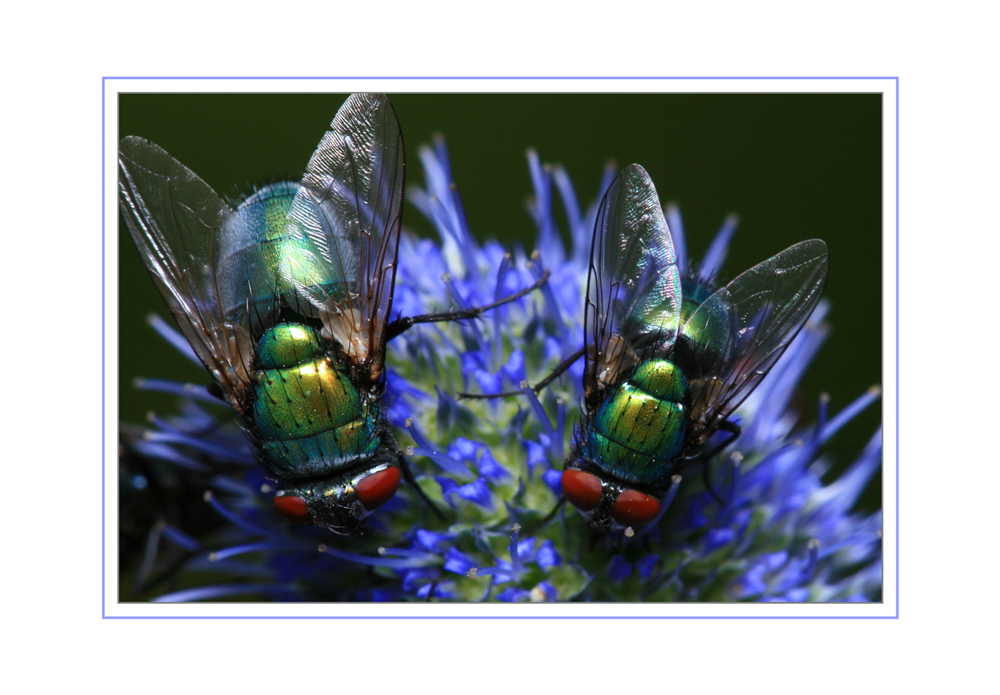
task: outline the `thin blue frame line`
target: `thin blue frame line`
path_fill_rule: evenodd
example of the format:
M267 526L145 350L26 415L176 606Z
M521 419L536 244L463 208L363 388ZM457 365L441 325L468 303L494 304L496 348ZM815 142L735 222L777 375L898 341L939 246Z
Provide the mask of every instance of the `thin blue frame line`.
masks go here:
M104 177L107 122L105 103L106 81L111 80L144 79L165 80L175 79L194 80L251 80L255 79L278 80L389 79L424 80L482 80L526 79L533 80L729 80L875 80L890 79L895 82L896 124L896 371L896 611L894 616L110 616L106 615L105 594L102 590L102 619L218 619L222 620L243 619L332 619L336 620L407 619L429 620L478 619L525 619L588 620L621 619L662 620L712 619L743 620L834 619L899 619L899 613L899 168L899 77L661 77L380 77L178 77L140 77L106 76L102 78L102 283L102 564L102 585L106 590L105 549L106 523L106 489L104 463L106 451L106 339L104 332L106 325L106 262L105 258L106 228L105 184Z
M899 618L899 545L898 540L899 518L899 408L898 404L899 392L899 202L899 78L895 76L896 92L896 284L897 297L896 334L897 339L896 350L896 392L897 396L896 411L897 424L896 441L897 445L896 460L897 479L896 498L897 543L896 548L896 613L894 618ZM104 253L106 225L104 170L104 150L106 138L105 89L107 79L340 79L328 77L318 78L295 77L289 78L236 78L214 77L182 78L130 78L106 77L102 82L102 176L102 379L105 377L105 337L103 333L106 319L104 306L106 274ZM875 77L852 78L740 77L727 78L723 77L701 78L690 77L616 78L464 78L457 77L441 78L416 78L407 77L394 79L609 79L654 79L658 80L683 79L886 79ZM105 385L102 381L102 584L106 584L104 560L106 552L105 545L105 474L103 463L106 444L105 439ZM800 616L773 616L767 617L745 616L704 616L678 617L656 616L635 616L634 619L798 619ZM234 619L226 616L169 616L172 619ZM312 619L385 619L377 616L352 618L332 616L308 616ZM495 617L501 619L548 619L548 616L521 616ZM604 618L570 617L550 617L554 619L602 619ZM855 619L863 616L826 616L835 619ZM106 618L105 599L102 591L102 616ZM431 619L412 616L389 619ZM463 619L468 617L442 617L433 619ZM240 616L239 619L257 619L247 616ZM154 618L169 618L166 616L147 616ZM291 616L303 618L307 616Z
M102 228L101 244L102 254L102 325L102 354L101 365L102 387L101 395L102 403L101 456L102 536L101 570L102 576L102 585L101 606L102 618L107 618L106 609L106 475L105 467L106 453L106 265L106 189L104 176L106 165L105 157L106 145L106 115L105 110L106 82L102 80L101 93L102 127L101 150L101 206Z
M105 76L104 80L376 80L418 80L422 81L435 80L460 81L483 80L517 80L550 81L560 80L581 81L595 80L606 81L634 80L638 81L701 80L883 80L896 80L898 85L898 77L886 76L824 76L816 77L794 76L564 76L394 76L360 76Z
M897 76L896 81L896 617L899 618L899 79Z
M799 619L806 620L826 619L843 620L866 619L896 619L895 616L722 616L491 616L480 616L107 616L108 619L138 620L151 619L195 620L209 619L230 620L285 620L289 619L334 620L475 620L490 619L513 620L531 619L542 620L619 620L623 619L652 620L775 620Z

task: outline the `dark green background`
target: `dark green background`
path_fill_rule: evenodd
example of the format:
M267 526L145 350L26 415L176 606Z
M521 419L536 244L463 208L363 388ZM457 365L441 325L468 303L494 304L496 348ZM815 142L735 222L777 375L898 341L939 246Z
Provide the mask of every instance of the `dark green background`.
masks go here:
M583 204L595 198L604 163L612 158L621 166L635 162L648 169L663 202L678 202L683 215L690 257L700 258L728 212L738 213L741 221L722 275L726 280L801 239L822 238L830 247L831 271L826 293L833 305L828 320L834 329L802 383L802 408L811 420L819 392L829 392L834 414L881 378L881 244L883 232L881 221L881 95L805 94L445 95L391 94L407 145L409 183L424 185L416 148L440 131L447 139L454 173L472 231L480 238L495 237L508 244L519 239L529 250L537 231L523 206L531 188L524 152L535 147L543 161L564 164ZM297 179L346 95L284 94L144 94L119 96L119 136L139 135L160 145L226 197L253 184L282 177ZM175 399L132 389L135 376L162 377L205 383L207 373L178 356L145 324L150 311L167 317L166 307L142 265L124 227L120 223L120 419L140 422L150 408L169 413ZM841 466L853 460L881 422L880 403L849 424L827 447ZM403 219L406 226L422 235L432 235L431 227L413 207ZM872 489L865 506L878 507L878 486ZM556 215L565 230L560 206Z

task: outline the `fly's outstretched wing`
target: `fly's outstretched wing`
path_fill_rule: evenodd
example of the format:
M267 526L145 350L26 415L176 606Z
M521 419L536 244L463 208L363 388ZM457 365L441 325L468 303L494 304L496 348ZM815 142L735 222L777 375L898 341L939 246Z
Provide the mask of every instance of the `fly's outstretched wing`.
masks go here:
M245 326L227 319L222 308L220 286L216 271L217 239L223 226L238 232L244 224L207 184L161 148L141 138L127 136L119 145L119 202L127 227L139 253L187 339L233 405L240 409L249 382L248 375L253 345Z
M742 403L779 359L819 302L828 275L828 254L826 244L820 240L808 240L794 245L742 274L703 302L683 326L681 334L691 341L686 347L685 369L697 377L690 381L692 418L698 431L710 433Z
M653 184L648 174L640 165L633 164L622 171L609 188L599 207L592 244L584 322L586 352L585 387L588 397L602 398L602 393L622 380L638 360L666 354L673 345L679 325L681 301L681 282L670 234Z
M389 100L383 95L354 94L342 105L312 158L289 215L288 236L297 253L285 255L280 265L284 282L294 287L299 300L311 306L323 321L327 335L338 342L351 362L366 367L374 378L380 375L385 355L386 332L392 301L402 212L404 180L404 148L399 124Z

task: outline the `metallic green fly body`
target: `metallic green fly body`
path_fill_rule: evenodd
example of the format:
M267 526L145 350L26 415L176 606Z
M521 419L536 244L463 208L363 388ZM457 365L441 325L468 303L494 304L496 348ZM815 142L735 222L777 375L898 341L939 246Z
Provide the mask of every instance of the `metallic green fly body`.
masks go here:
M416 323L473 318L489 308L524 295L545 281L486 307L390 320L399 247L404 189L404 146L396 114L385 95L354 94L345 102L310 160L301 184L285 182L265 186L232 209L202 180L158 146L135 136L123 139L119 149L120 206L133 241L187 340L214 379L216 390L235 410L262 470L277 483L276 508L287 519L344 533L358 530L369 513L392 499L403 475L412 485L413 476L391 433L380 403L385 387L386 342Z
M584 324L585 336L584 402L575 444L561 478L563 495L586 515L595 530L641 526L658 518L670 486L697 463L734 441L740 429L727 419L769 372L818 304L828 273L827 245L818 239L800 242L747 271L719 290L681 272L653 182L642 167L633 165L625 169L610 186L598 210L591 251ZM727 441L711 447L708 439L720 429L731 433Z

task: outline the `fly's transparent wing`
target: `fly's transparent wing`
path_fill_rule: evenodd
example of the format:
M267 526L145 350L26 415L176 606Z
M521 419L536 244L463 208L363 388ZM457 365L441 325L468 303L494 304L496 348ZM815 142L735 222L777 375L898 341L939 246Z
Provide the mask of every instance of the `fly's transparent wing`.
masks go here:
M217 234L216 251L216 275L223 314L228 322L247 327L255 340L278 321L283 310L287 307L311 317L314 312L300 310L296 303L295 288L286 283L280 271L284 263L294 259L299 251L298 244L289 239L287 217L300 187L297 183L279 182L262 187L242 201L235 213L224 221ZM335 272L331 269L310 268L314 277L322 277L329 281Z
M219 285L216 274L217 236L222 226L237 227L243 223L208 185L159 146L137 137L127 137L119 145L119 203L132 239L185 336L231 402L238 407L248 383L248 372L252 351L249 335L244 326L226 320L221 309Z
M289 215L288 235L298 252L284 256L280 270L285 282L295 287L298 297L318 311L330 336L336 340L355 363L368 366L373 374L380 374L385 355L386 327L391 309L403 202L404 174L404 150L402 136L395 112L385 95L354 94L341 107L311 160Z
M808 240L794 245L745 272L707 299L690 317L682 330L683 335L692 337L691 354L685 365L697 377L691 381L691 412L696 427L709 434L743 402L775 364L815 308L821 296L828 273L828 253L826 244L820 240Z
M584 322L586 351L585 388L588 394L601 392L619 382L638 359L647 359L670 350L678 330L681 302L681 281L670 235L653 182L641 166L633 164L622 171L609 188L599 207L592 244Z

